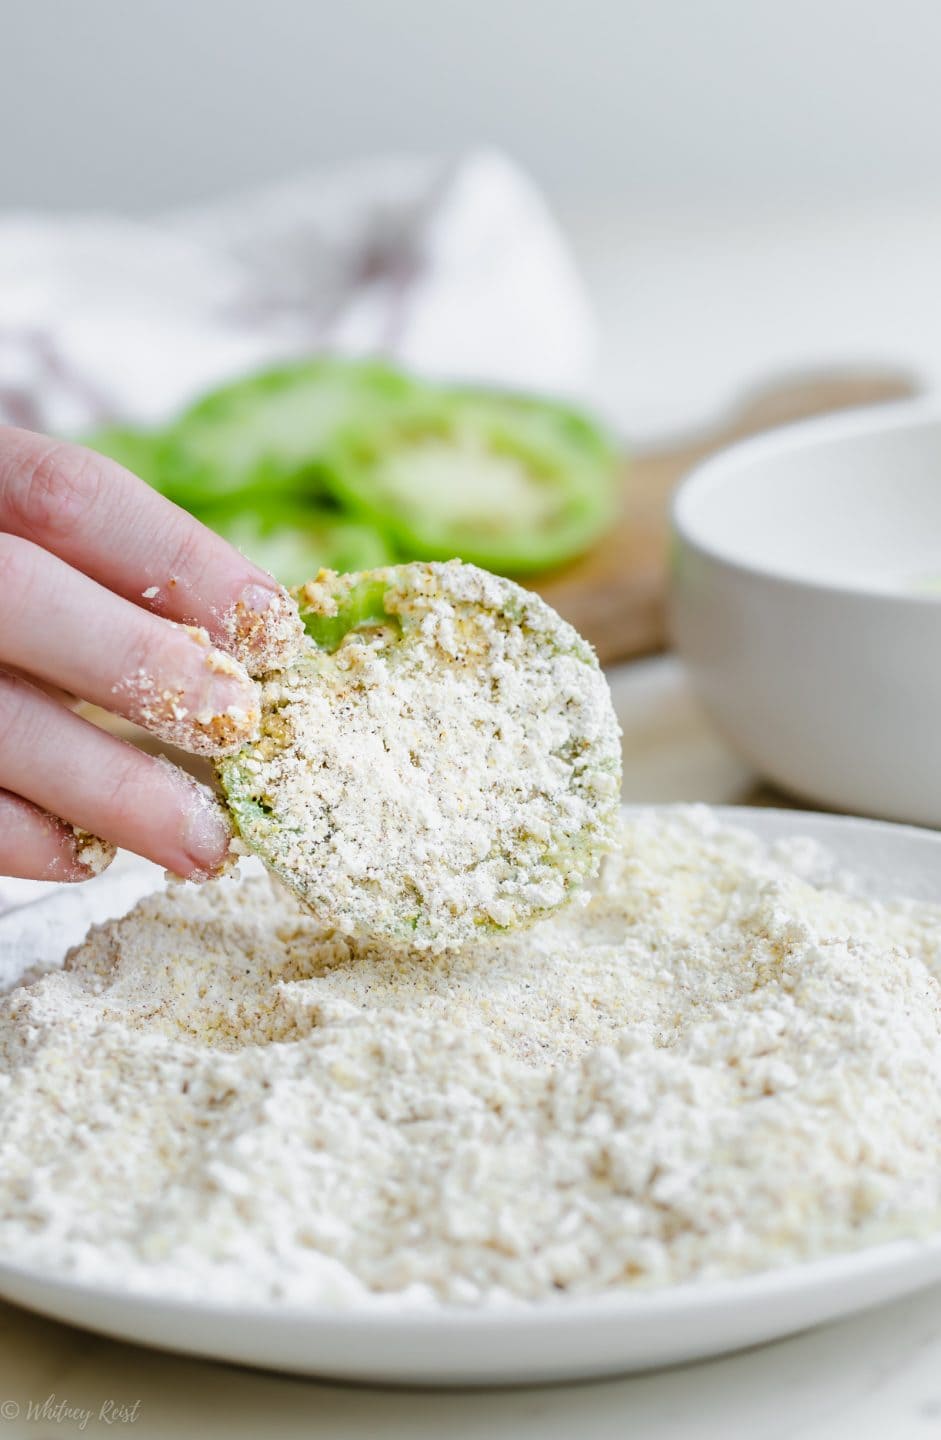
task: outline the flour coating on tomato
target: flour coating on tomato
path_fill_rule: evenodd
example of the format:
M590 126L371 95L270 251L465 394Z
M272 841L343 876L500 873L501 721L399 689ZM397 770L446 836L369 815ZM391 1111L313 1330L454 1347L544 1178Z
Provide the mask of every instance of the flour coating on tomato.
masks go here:
M350 934L376 935L434 951L463 942L484 930L515 928L556 910L590 879L611 839L620 785L620 741L607 684L590 647L538 597L513 583L459 562L408 565L345 577L326 572L296 593L313 634L350 614L352 627L330 651L311 643L305 656L263 680L261 739L221 765L221 778L244 840L287 882L320 920Z

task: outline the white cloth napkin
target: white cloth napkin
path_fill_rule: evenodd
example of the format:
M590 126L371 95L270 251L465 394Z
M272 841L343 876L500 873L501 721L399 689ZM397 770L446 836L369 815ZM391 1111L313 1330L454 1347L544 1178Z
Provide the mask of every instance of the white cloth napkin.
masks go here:
M0 419L58 433L80 432L107 418L157 422L173 413L203 388L277 358L320 351L386 354L423 373L582 396L590 384L595 331L584 289L559 231L533 184L500 154L481 150L448 165L420 159L389 159L304 178L144 223L107 216L15 215L0 221Z

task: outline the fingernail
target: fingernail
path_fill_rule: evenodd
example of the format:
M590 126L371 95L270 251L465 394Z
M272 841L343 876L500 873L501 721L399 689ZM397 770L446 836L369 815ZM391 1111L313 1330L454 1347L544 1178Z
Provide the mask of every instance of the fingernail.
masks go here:
M67 883L78 883L94 878L108 868L116 854L116 846L78 827L72 826L50 815L48 819L50 827L60 842L58 850L50 860L46 878Z
M189 778L190 800L182 837L183 850L192 863L187 879L205 879L222 871L229 856L229 847L232 836L232 829L225 810L209 789Z
M225 628L235 653L252 676L287 666L303 646L305 633L294 601L284 588L274 585L270 587L254 582L246 587L224 619Z
M258 690L243 666L223 651L208 647L203 662L202 683L193 698L193 706L188 719L190 732L188 748L199 754L222 755L233 753L254 738L257 733L260 716Z
M212 647L205 630L190 626L178 627L189 637L171 662L167 654L163 663L175 664L176 673L171 684L142 668L121 682L115 691L122 696L131 718L146 726L155 736L194 754L216 756L234 753L256 735L259 721L259 698L257 688L242 665L224 652Z

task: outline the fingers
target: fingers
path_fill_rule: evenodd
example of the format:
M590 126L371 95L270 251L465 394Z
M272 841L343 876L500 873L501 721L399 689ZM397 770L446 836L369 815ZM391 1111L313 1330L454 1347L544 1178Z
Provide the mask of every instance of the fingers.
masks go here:
M0 529L43 547L105 586L137 604L142 601L167 618L203 626L216 643L240 657L253 674L283 662L297 647L304 634L294 604L274 580L216 535L115 462L83 448L54 441L31 432L0 426Z
M21 878L73 882L87 879L102 871L114 856L114 849L93 840L57 818L18 796L5 791L0 791L0 874Z
M0 787L98 837L147 857L184 878L201 879L217 871L226 859L231 832L225 812L210 791L166 761L149 756L96 728L24 680L0 671Z
M216 755L234 752L253 736L258 723L257 689L241 666L227 655L211 647L204 632L175 626L128 603L32 543L0 533L0 656L3 662L52 683L147 727L161 738L198 754Z

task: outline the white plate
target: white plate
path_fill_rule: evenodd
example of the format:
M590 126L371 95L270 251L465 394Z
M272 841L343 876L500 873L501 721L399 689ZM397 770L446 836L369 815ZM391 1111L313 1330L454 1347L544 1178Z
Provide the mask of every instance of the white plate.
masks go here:
M380 1383L436 1385L521 1383L599 1377L703 1358L768 1341L909 1294L941 1280L941 1235L929 1241L897 1242L734 1280L476 1311L445 1307L432 1311L339 1312L322 1308L269 1309L184 1303L75 1282L12 1264L0 1264L0 1296L40 1312L102 1333L171 1350L298 1373ZM930 832L839 817L727 808L718 813L768 839L799 833L816 837L884 899L900 894L941 902L941 836ZM114 878L104 876L79 891L63 890L0 919L0 973L11 974L15 950L19 965L50 957L80 935L91 919L117 913L153 883L154 870L130 868Z

